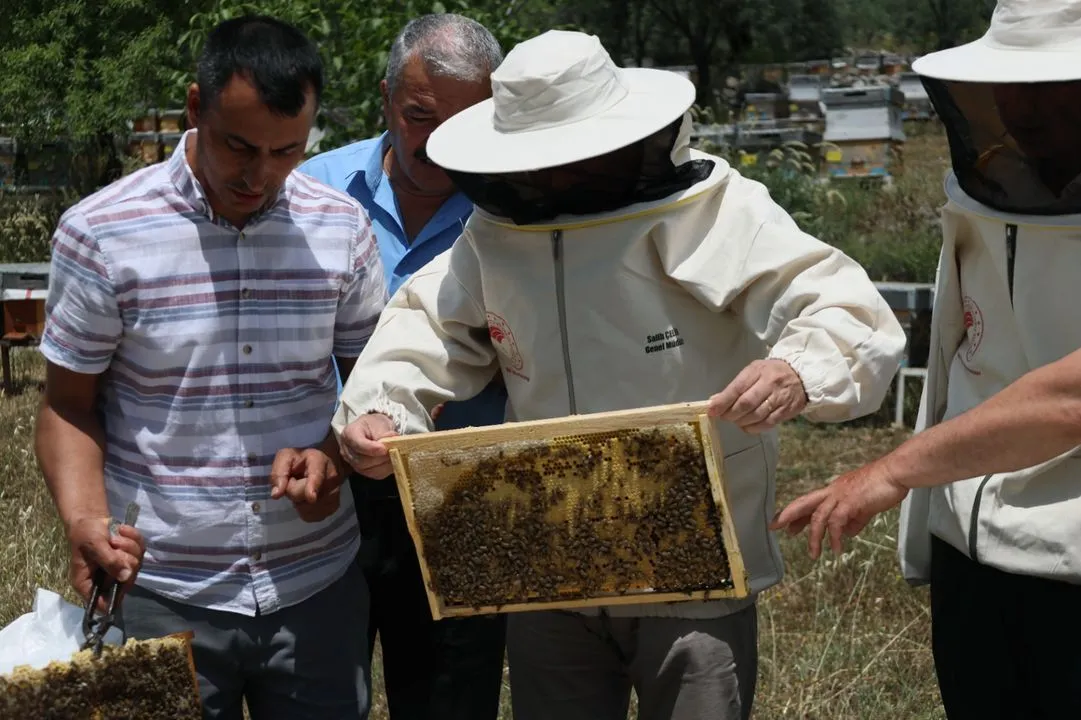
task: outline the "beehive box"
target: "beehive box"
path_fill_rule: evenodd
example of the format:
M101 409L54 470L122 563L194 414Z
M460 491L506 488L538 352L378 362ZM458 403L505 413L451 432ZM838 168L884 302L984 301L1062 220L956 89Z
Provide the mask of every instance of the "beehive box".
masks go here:
M184 129L186 116L186 110L182 109L175 109L171 110L167 110L161 113L158 130L163 133L182 133Z
M163 149L161 137L157 132L135 132L129 138L128 152L133 157L139 157L146 164L154 164L162 160Z
M95 658L90 650L79 651L68 662L54 662L43 668L17 667L11 675L0 677L0 718L47 718L54 720L199 720L202 716L197 680L191 652L191 633L180 633L163 638L143 641L131 640L119 647L105 646L100 658Z
M433 618L490 613L748 596L746 576L729 508L723 475L723 456L719 437L701 402L430 433L385 439L394 468L406 519L416 547Z

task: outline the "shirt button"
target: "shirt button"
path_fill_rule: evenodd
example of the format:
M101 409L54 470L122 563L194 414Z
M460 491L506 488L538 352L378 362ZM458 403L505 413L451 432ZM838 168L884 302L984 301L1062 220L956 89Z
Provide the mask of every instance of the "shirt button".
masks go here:
M252 408L254 404L254 401L250 398L249 398L244 401L244 406L247 408Z
M242 352L246 355L250 355L252 351L252 346L249 344L247 344L242 347Z
M253 453L249 453L246 457L247 461L249 464L253 464L256 462L257 458L255 454Z
M260 561L261 557L262 557L261 553L262 552L256 551L251 555L251 559L256 562Z
M243 288L241 291L241 296L246 299L246 298L250 298L251 294L251 289L249 288Z
M256 513L260 512L260 505L258 502L254 502L253 504L252 502L252 511Z

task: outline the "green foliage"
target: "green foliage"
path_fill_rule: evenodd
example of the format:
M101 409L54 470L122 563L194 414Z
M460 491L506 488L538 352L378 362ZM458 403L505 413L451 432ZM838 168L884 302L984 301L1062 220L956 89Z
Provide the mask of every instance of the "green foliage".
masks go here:
M214 0L207 9L192 14L176 43L182 56L190 59L189 64L172 75L173 97L182 98L186 86L194 79L194 63L210 30L221 21L247 13L271 15L296 25L318 45L326 68L326 89L319 124L327 134L322 147L333 147L377 133L384 125L379 84L383 77L391 44L404 25L412 18L429 12L454 12L477 20L490 29L506 50L534 33L517 19L526 9L527 2L490 0L450 0L446 2L421 2L414 0L370 0L364 3L320 0L263 0L256 2L241 0Z
M994 0L922 0L916 3L909 0L880 0L874 3L863 0L832 0L845 30L846 42L852 45L879 47L899 51L924 52L977 39L986 29L995 5Z
M0 263L48 262L50 255L50 242L52 234L63 212L78 199L73 193L59 194L14 195L0 192Z
M174 27L181 5L171 0L23 0L4 10L6 28L0 35L0 124L7 134L27 140L54 140L60 137L78 145L91 143L101 136L122 131L140 107L154 106L166 97L165 71L175 63Z
M489 27L507 50L523 39L552 27L575 27L599 34L616 60L696 65L701 86L700 103L713 104L716 71L736 62L784 62L828 56L845 44L880 44L918 50L969 39L983 32L994 0L883 0L877 3L848 0L724 0L710 5L691 0L422 0L182 0L20 0L5 10L0 29L0 132L28 140L65 139L82 149L102 146L145 107L181 106L194 73L194 61L209 30L223 19L247 12L269 14L297 24L317 42L327 66L327 98L318 123L327 131L326 147L374 134L382 127L380 83L391 41L408 19L427 12L457 12L474 18Z
M838 9L836 0L760 0L759 19L754 26L754 43L742 60L764 63L777 62L790 62L828 58L841 51L844 45L844 28Z
M865 184L831 183L820 178L814 158L815 149L795 143L774 151L754 165L744 165L737 153L714 147L705 148L724 157L745 176L765 184L775 201L789 212L803 230L840 249L861 264L874 281L933 282L941 242L934 203L927 196L927 178L898 174L888 186L876 181Z
M0 132L29 142L62 139L79 154L90 149L112 155L112 137L127 133L130 121L148 107L183 107L187 87L194 79L195 61L209 31L222 20L247 13L272 15L297 25L318 44L327 71L326 96L319 122L328 135L324 144L330 147L377 132L382 127L380 87L391 42L408 19L430 12L456 12L476 19L489 27L507 50L546 22L552 7L539 0L451 0L428 2L413 0L371 0L365 3L319 0L93 0L24 0L8 11L0 35Z

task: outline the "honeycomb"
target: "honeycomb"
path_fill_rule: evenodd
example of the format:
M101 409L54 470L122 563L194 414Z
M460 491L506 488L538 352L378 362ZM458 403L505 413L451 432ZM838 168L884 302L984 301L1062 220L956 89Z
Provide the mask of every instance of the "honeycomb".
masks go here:
M89 650L78 652L67 662L54 662L43 668L17 667L10 676L0 676L0 718L47 718L55 720L198 720L203 716L187 638L180 636L171 637L144 641L130 640L122 646L104 646L101 657L95 659Z
M413 451L406 456L413 512L432 591L446 607L485 607L562 601L632 594L673 593L731 589L734 584L723 537L721 511L715 503L698 427L687 422L654 427L439 451Z

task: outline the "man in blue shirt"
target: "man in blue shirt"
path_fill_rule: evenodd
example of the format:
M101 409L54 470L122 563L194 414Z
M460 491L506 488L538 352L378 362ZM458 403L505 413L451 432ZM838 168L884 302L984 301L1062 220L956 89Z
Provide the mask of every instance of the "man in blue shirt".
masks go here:
M414 272L451 246L459 236L473 206L441 169L428 161L425 150L428 135L445 119L491 95L489 75L502 60L501 48L490 32L477 22L451 13L421 16L407 24L393 44L381 88L388 131L381 136L321 154L302 164L299 170L351 195L369 211L391 294ZM358 558L370 588L369 647L379 633L390 720L484 720L497 718L504 657L505 617L499 615L432 621L425 587L393 479L375 480L354 475L351 480L363 541ZM435 423L438 430L503 423L507 396L502 383L495 382L470 401L446 404Z

